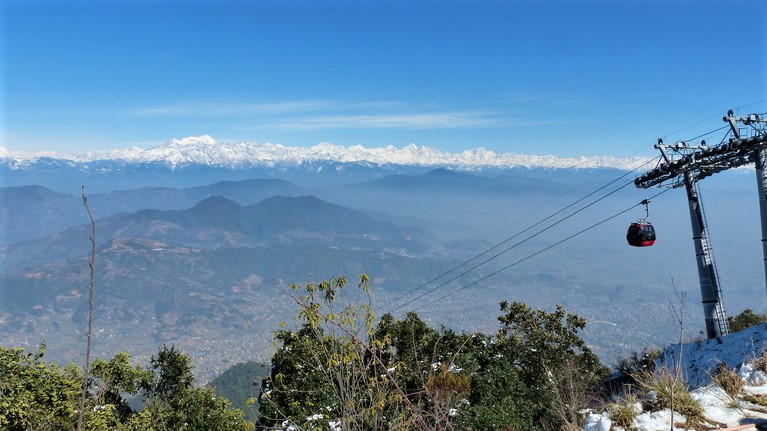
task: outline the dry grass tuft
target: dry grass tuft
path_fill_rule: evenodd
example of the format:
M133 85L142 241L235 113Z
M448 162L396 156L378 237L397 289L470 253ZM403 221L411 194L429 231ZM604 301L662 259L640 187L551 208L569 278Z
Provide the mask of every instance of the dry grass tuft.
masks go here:
M712 382L723 389L727 395L734 399L742 393L746 382L740 377L736 371L723 366L722 365L711 378Z
M754 370L756 370L760 371L767 372L767 351L765 351L762 355L762 356L758 358L754 361L753 366Z
M633 423L636 417L640 412L637 408L637 404L638 400L636 394L629 394L619 398L616 402L607 405L607 410L614 425L626 429L631 429Z
M636 377L641 389L646 393L653 392L657 395L653 405L653 409L661 410L664 409L671 409L683 415L687 418L687 425L694 427L705 422L704 408L691 396L687 383L681 378L671 373L668 369L662 368L655 373L649 372L645 372L641 373Z

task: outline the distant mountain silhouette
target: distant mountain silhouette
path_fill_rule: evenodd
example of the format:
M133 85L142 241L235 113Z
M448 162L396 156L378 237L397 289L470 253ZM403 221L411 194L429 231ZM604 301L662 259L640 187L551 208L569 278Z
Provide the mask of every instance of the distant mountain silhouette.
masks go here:
M149 210L141 211L140 216L145 218L166 221L177 225L184 228L199 228L201 227L223 229L233 231L241 231L241 220L245 217L242 213L244 208L242 205L221 196L213 196L205 199L190 208L182 210L171 210L167 211ZM130 220L132 216L128 216L121 218L124 220Z
M553 192L562 189L563 185L555 182L516 176L509 176L487 177L452 171L444 169L436 169L421 175L391 175L374 181L355 185L360 188L370 188L431 192L464 192L485 194L490 193L524 193Z
M251 179L240 181L222 181L203 186L187 188L165 188L153 187L96 194L90 197L94 208L103 207L105 212L109 214L121 212L132 212L148 208L162 210L166 210L187 208L211 196L221 196L243 205L251 205L273 195L298 196L307 193L304 189L286 181L271 179Z
M272 232L294 229L300 229L312 231L333 231L358 234L394 234L399 229L388 223L375 220L360 212L330 203L313 196L306 196L295 198L276 196L248 208L248 214Z
M421 252L434 240L430 233L422 229L399 227L394 224L374 219L365 214L309 196L297 197L271 197L251 206L244 206L223 197L216 196L207 198L188 209L163 211L148 209L129 214L109 217L97 221L98 245L101 249L117 239L145 238L173 246L184 246L202 248L243 247L271 244L325 244L345 248L382 249L386 247L398 247ZM38 264L45 261L65 259L87 255L88 249L88 225L78 225L47 237L13 244L3 253L1 261L5 270Z
M270 179L253 179L241 181L223 181L204 186L183 189L160 187L153 187L92 194L88 193L89 205L97 218L104 218L121 213L131 213L145 209L169 210L188 208L211 196L221 196L243 205L249 205L274 195L295 196L306 194L304 189L286 181ZM0 244L8 244L19 241L41 238L69 227L75 226L88 220L80 196L56 192L42 186L0 187Z
M73 225L85 222L87 218L80 197L52 191L44 187L32 185L28 186L0 188L0 244L39 238Z

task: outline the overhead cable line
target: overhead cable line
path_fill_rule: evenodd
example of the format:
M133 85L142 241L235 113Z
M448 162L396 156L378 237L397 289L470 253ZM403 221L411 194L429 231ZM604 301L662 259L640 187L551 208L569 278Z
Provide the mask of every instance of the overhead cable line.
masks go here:
M735 108L737 110L747 107L760 104L766 102L767 102L767 99L762 99L757 101L743 105L739 106ZM762 115L764 114L759 114Z
M697 122L693 124L682 128L674 132L668 134L664 136L663 137L664 140L669 137L677 134L694 127L699 125L710 121L719 117L721 115L715 115ZM695 138L687 139L688 141L691 140L697 139L697 137ZM707 133L705 134L709 134L714 132L716 131L712 131Z
M660 157L656 157L646 161L642 164L620 176L610 182L559 210L512 236L498 243L479 254L453 267L445 272L422 284L417 287L406 292L385 304L381 309L385 309L400 300L452 273L462 267L476 260L539 225L583 201L650 163L660 159ZM628 185L626 184L621 187L608 194L522 241L481 262L458 275L440 284L428 291L407 302L400 305L390 310L391 313L407 305L446 284L491 261L515 247L538 235L591 206ZM673 135L702 123L702 121L667 135L666 137ZM716 129L688 140L694 140L722 129ZM566 194L580 186L579 185L565 193ZM528 218L526 216L521 219Z
M730 127L729 125L725 125L725 126L719 128L697 136L686 140L687 141L693 141L698 139L712 134L721 131Z
M590 177L560 194L547 203L542 205L498 230L488 238L494 238L511 227L517 225L531 216L558 201L565 196L598 178L604 175L604 170ZM642 146L633 153L625 156L628 159L634 157L648 147L654 147L655 143L653 143ZM633 169L628 173L633 172L657 159L653 158ZM486 253L486 251L468 261L470 261ZM456 269L455 267L447 272L449 273ZM425 284L431 283L436 280L431 280ZM469 262L466 262L458 266L460 267ZM444 273L436 278L443 277ZM712 133L714 132L709 132L705 135ZM698 138L693 138L689 140L697 139ZM588 195L583 198L584 200ZM577 201L572 204L578 203ZM622 176L618 178L619 180Z
M479 283L499 273L507 270L521 263L547 251L559 245L613 219L630 211L638 206L643 205L643 201L604 219L563 239L540 250L501 268L486 275L470 283L431 301L412 310L417 311L448 297ZM647 199L653 199L672 189L665 189L658 193Z
M512 222L498 230L487 238L494 238L511 227L516 226L534 214L553 204L574 191L589 183L605 174L605 172L601 171L591 176L585 180L561 193L550 201L529 212L523 216L516 219ZM625 176L626 175L622 175L613 181L594 191L541 221L541 222L587 198L593 194ZM647 147L651 147L655 144L648 144L640 148L633 153L626 156L627 159L635 156L641 152ZM658 158L650 159L626 173L627 175L645 166ZM499 245L497 245L464 263L458 266L460 267L486 253ZM448 271L448 273L453 271L456 267ZM436 278L441 277L446 274L442 274ZM434 281L433 280L426 283L428 284ZM519 235L525 231L516 234Z
M651 159L602 186L555 212L506 239L494 245L488 249L457 265L428 281L390 301L381 308L385 309L400 300L431 284L436 282L443 277L474 261L538 226L543 223L551 219L601 191L634 172L659 159L660 155ZM403 304L391 310L394 311L407 304ZM497 255L488 260L494 259ZM486 263L486 260L479 265ZM627 187L625 185L620 188Z
M626 183L591 202L556 221L484 260L469 268L457 275L439 284L414 298L391 309L389 312L395 311L427 295L453 281L461 277L532 239L585 210L628 186L633 184L633 180ZM471 262L506 243L537 226L578 203L591 196L634 171L630 171L606 185L551 215L507 239L488 250L442 275L436 278L435 280ZM387 306L425 286L432 282L429 282L400 296L397 300L390 302ZM652 159L644 164L651 163Z
M585 180L561 193L550 201L544 204L511 222L507 225L495 231L495 233L488 236L488 239L498 237L503 232L511 227L516 226L536 213L551 205L585 185L604 175L604 170L591 176ZM629 173L637 171L640 168L657 159L654 158L631 170ZM644 147L627 157L633 157L644 149ZM470 261L488 252L488 250L474 257ZM582 199L587 198L590 194L583 197ZM616 181L623 177L623 175L615 180ZM576 201L570 205L573 205L579 201ZM609 186L608 182L604 187ZM433 282L433 280L426 284ZM647 145L652 146L653 144Z
M699 121L695 123L682 128L676 131L663 136L664 140L669 137L677 134L709 121L719 118L721 114L716 114L704 119ZM757 101L749 103L736 107L735 110L737 111L743 108L767 102L767 99L762 99ZM691 141L697 139L702 136L716 132L712 131L700 136L695 138L688 139L685 141ZM763 113L759 115L764 115ZM719 129L715 131L722 130Z
M604 223L622 214L647 201L646 199L641 202L631 207L597 223L562 240L533 254L528 256L483 277L459 289L453 293L457 292L480 282L496 274L512 267L552 248ZM625 185L620 188L615 190L586 206L544 229L532 236L535 236L550 228L572 216L605 198L626 186ZM420 295L416 298L406 303L395 309L395 310L409 304L431 292L462 276L481 265L480 264L449 280L443 283L424 294ZM720 131L728 126L710 131L689 139L687 140L695 140L700 138ZM414 311L422 308L444 298L451 294L447 294L415 309ZM519 244L508 248L506 250L483 262L487 262L500 255ZM667 189L661 192L660 192L648 199L652 199L668 191ZM636 170L656 159L652 159L635 169ZM611 184L623 177L623 176L611 182ZM531 238L529 237L523 242Z

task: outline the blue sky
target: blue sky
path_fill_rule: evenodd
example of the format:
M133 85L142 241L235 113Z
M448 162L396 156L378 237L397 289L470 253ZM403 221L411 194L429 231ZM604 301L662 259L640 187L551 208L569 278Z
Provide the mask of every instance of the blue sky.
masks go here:
M722 126L721 117L730 107L742 114L767 111L765 59L767 55L767 2L761 1L385 1L58 1L6 0L2 6L2 146L10 150L80 152L137 145L148 149L174 138L208 134L220 141L272 142L290 146L308 146L323 142L371 147L416 144L453 152L480 146L498 152L567 156L651 154L655 138L669 135L668 140L682 139Z

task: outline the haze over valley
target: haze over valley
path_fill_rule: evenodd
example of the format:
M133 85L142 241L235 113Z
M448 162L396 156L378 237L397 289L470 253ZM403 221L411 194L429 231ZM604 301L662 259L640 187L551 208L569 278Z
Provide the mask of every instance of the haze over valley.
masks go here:
M76 180L81 180L97 222L95 353L107 357L122 349L143 360L164 344L177 346L192 356L198 375L207 381L234 363L251 360L268 362L274 349L271 336L281 321L289 321L295 309L285 291L288 285L345 276L353 282L362 272L371 276L375 310L400 315L413 309L433 326L495 332L500 301L517 300L550 310L558 303L589 321L584 337L606 363L650 345L661 346L675 338L669 303L675 288L687 294L688 335L695 336L704 328L685 192L673 189L651 200L650 217L658 232L657 245L642 250L625 245L627 224L645 215L638 202L663 190L637 190L632 182L642 162L627 160L612 163L620 168L549 158L544 165L455 164L461 155L426 162L371 160L338 161L332 158L283 159L279 166L256 163L241 165L175 159L174 163L107 159L73 162L55 157L0 156L1 175L14 185L0 189L2 234L0 252L0 344L32 348L43 341L48 347L47 356L58 361L81 360L88 301L83 286L87 279L90 229ZM702 186L727 311L734 314L747 306L761 312L765 301L753 170L726 173ZM197 149L216 150L215 142L188 142L186 152ZM439 277L469 260L454 273Z

